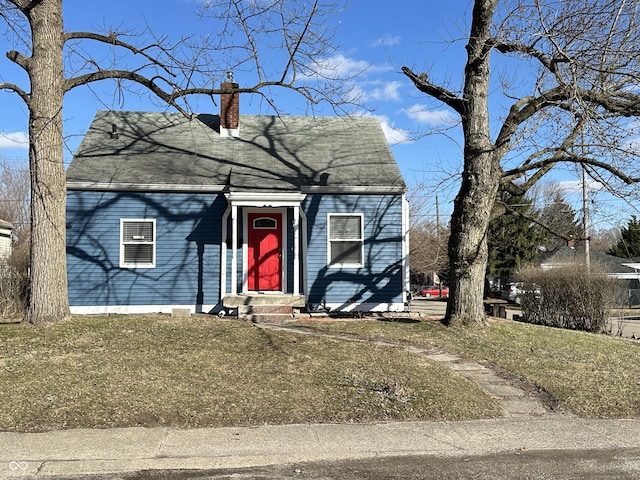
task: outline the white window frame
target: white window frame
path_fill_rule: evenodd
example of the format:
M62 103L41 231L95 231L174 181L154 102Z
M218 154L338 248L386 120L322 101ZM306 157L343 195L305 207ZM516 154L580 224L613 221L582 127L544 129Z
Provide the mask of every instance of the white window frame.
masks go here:
M120 268L156 268L156 240L157 236L156 223L156 219L152 219L146 218L142 219L130 218L120 218ZM124 237L124 223L134 223L136 222L141 223L143 222L152 224L153 237L152 241L142 241L125 242ZM139 263L137 262L129 263L125 262L125 245L129 244L152 244L152 262Z
M360 268L364 266L364 213L342 213L334 212L327 214L327 264L329 268ZM331 233L331 217L360 217L360 235L359 239L346 239L332 238ZM336 263L332 261L332 242L353 242L360 241L360 253L361 263Z

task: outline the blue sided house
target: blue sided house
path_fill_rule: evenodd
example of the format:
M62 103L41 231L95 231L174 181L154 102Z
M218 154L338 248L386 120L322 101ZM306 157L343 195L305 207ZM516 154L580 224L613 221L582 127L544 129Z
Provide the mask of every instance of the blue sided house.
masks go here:
M120 111L99 111L67 169L67 258L70 307L73 313L133 313L170 312L187 309L192 312L244 314L266 304L289 309L303 308L336 311L403 311L408 283L408 207L405 198L406 186L376 118L265 116L240 115L238 93L221 94L221 115L198 115L188 118L181 114ZM237 84L227 82L222 89L237 89Z

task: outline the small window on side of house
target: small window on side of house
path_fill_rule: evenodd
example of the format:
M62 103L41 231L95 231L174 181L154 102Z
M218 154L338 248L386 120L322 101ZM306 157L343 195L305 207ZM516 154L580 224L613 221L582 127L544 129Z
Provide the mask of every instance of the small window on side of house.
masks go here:
M156 223L155 219L120 219L120 268L155 268L156 240Z
M364 254L363 249L364 244L363 221L363 214L328 214L328 264L332 267L362 267L364 263L363 258Z

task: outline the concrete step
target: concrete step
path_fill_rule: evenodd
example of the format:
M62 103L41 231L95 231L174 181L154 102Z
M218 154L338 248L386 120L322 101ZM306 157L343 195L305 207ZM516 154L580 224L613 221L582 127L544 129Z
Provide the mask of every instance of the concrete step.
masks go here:
M249 314L243 317L238 317L255 323L276 324L280 324L288 322L291 322L294 318L293 314L285 315L287 314L271 313L263 313L259 314Z
M238 308L238 319L247 320L254 322L267 323L282 323L293 319L294 308L290 305L244 305L239 307Z

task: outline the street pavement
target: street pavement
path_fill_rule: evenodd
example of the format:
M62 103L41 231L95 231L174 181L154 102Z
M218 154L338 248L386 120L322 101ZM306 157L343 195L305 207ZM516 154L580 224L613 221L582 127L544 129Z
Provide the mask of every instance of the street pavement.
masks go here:
M640 420L590 420L555 415L550 417L512 418L458 422L419 422L360 424L317 424L181 430L169 428L131 428L96 430L90 429L58 431L42 433L18 433L0 432L0 478L74 478L78 475L97 475L146 471L209 470L231 470L278 465L419 456L436 459L466 459L503 454L535 455L564 452L568 455L588 451L590 456L600 452L635 452L626 462L625 468L640 479Z

